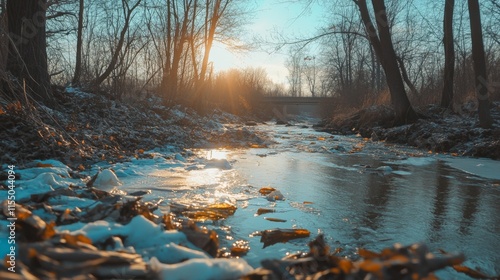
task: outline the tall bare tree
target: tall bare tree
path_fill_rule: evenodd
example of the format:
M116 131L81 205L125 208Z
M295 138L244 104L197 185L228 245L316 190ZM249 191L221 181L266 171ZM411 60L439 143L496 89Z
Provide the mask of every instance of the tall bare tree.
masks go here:
M298 97L302 96L302 82L303 62L304 54L303 49L299 48L300 49L291 48L289 51L289 56L286 62L286 66L288 70L288 74L287 78L289 83L289 89L290 95L295 96L293 97Z
M27 92L37 100L50 105L56 104L52 93L50 83L50 77L48 72L46 42L46 20L47 0L36 1L28 0L8 0L6 6L8 21L8 28L11 41L9 48L9 54L6 68L17 78L21 85L25 84Z
M124 21L124 25L121 30L118 40L118 42L113 52L111 59L106 68L96 79L92 82L93 86L98 86L104 82L114 70L119 60L120 55L125 42L126 36L130 26L131 20L133 14L135 9L139 6L142 0L137 0L134 5L130 6L127 0L122 0L123 7Z
M397 58L392 41L390 28L385 5L384 0L372 0L376 23L376 29L372 22L367 5L366 0L353 0L358 5L363 22L365 25L370 42L384 70L391 97L391 102L395 111L395 124L414 122L418 116L411 105L407 96L401 72L398 63Z
M174 0L167 0L167 12L166 35L165 57L161 87L164 94L167 100L174 100L177 98L179 82L179 73L182 57L185 53L188 36L189 27L192 22L191 11L195 6L196 2L195 0L190 0L182 1L180 8L178 2Z
M441 100L441 106L445 108L451 108L453 97L454 79L455 57L454 43L453 26L453 15L455 0L445 0L444 17L443 21L444 39L443 38L444 46L445 65L444 68L444 83Z
M479 123L481 127L486 128L492 127L493 121L491 117L490 110L489 91L490 87L488 81L486 70L486 64L482 32L480 10L478 0L468 0L472 45L472 53L474 64L475 82L477 93Z
M84 9L84 0L79 0L79 12L78 17L77 38L76 55L75 70L72 81L72 84L78 86L80 83L81 74L82 66L82 59L83 37L83 31Z

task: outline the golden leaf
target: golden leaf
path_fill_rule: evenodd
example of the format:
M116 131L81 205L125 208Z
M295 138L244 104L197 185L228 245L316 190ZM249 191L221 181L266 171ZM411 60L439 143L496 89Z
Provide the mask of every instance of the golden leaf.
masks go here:
M365 260L360 263L360 269L365 270L363 271L374 273L378 275L377 273L380 273L383 266L381 263L369 260Z
M338 264L339 268L346 274L349 274L351 270L352 270L354 265L353 264L350 260L342 259L341 259Z
M41 235L42 240L45 240L50 238L54 236L56 232L54 228L55 228L55 223L56 222L52 221L50 223L46 225L45 229L43 230L42 237Z

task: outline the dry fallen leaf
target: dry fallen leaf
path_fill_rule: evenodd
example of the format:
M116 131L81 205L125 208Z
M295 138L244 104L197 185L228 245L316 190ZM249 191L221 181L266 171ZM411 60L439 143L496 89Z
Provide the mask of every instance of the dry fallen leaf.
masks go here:
M263 195L267 195L276 190L275 188L269 187L263 187L259 190L259 194L260 193Z
M305 229L272 229L270 230L266 230L262 232L261 239L260 241L264 244L263 248L275 244L279 242L285 243L290 240L295 239L309 237L311 233Z

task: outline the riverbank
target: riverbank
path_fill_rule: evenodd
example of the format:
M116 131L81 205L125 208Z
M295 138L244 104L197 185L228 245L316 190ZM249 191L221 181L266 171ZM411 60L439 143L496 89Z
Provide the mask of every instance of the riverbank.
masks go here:
M177 106L165 107L160 99L153 97L141 101L123 102L112 100L102 95L84 92L70 87L58 93L59 106L51 109L41 105L37 107L24 107L19 103L10 104L0 107L0 148L3 152L0 156L0 162L21 166L33 160L56 159L75 169L81 169L99 161L117 162L133 157L139 157L144 151L169 145L182 149L188 147L245 147L253 144L264 145L268 139L263 135L258 135L243 126L244 120L233 115L215 109L208 115L199 115L193 109Z
M376 106L367 108L355 113L345 114L324 120L316 126L316 129L334 134L348 135L353 134L358 134L365 138L369 138L375 141L384 141L412 146L434 153L447 153L458 156L485 157L500 160L500 102L494 102L491 107L491 114L494 121L493 129L481 129L478 124L477 109L473 103L468 103L461 107L458 113L454 113L449 110L443 109L436 105L430 105L419 109L419 113L423 116L418 121L412 124L394 127L392 121L393 112L391 108L384 106Z

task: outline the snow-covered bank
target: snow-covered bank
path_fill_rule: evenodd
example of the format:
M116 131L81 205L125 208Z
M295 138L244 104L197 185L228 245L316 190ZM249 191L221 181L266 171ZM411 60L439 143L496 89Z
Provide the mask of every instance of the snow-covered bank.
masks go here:
M455 114L434 105L420 109L424 117L412 124L393 127L393 113L392 109L380 106L367 108L349 116L336 117L332 120L326 120L318 129L336 134L358 134L376 141L381 140L394 143L404 144L439 153L450 153L461 156L484 157L495 159L500 159L500 102L495 102L491 108L491 114L494 121L493 128L485 129L479 127L476 112L472 103L464 105L460 114Z
M243 259L215 259L218 253L218 239L215 231L199 228L189 220L176 218L168 211L161 211L158 206L164 198L144 198L151 192L129 193L121 190L122 182L111 168L102 169L102 166L113 166L122 177L139 175L126 168L126 163L113 164L105 163L97 164L92 170L77 172L55 159L30 163L31 168L19 169L3 165L2 170L17 174L12 179L13 190L5 189L0 191L2 199L2 219L0 223L0 256L11 256L12 268L17 274L2 274L2 277L43 278L47 275L54 278L69 277L105 278L110 277L122 279L132 277L147 279L233 279L250 273L253 269ZM150 168L195 170L218 168L231 168L231 164L223 160L207 160L203 161L192 156L185 158L177 152L168 152L167 148L162 154L152 151L144 152L147 158L134 160L134 167L146 166ZM220 203L217 208L212 207L211 212L226 211ZM15 232L8 229L14 222ZM74 172L80 176L70 176Z
M161 99L153 98L132 103L111 100L101 95L83 92L73 88L68 88L59 94L60 106L53 109L41 106L37 109L14 106L0 107L0 148L0 162L10 164L20 165L33 160L44 159L58 159L74 169L85 167L89 164L104 160L114 162L140 155L146 150L169 145L181 148L187 147L224 146L245 146L256 143L263 144L265 139L253 133L242 125L244 123L240 118L216 109L205 115L197 114L194 110L177 106L168 107L163 105Z

